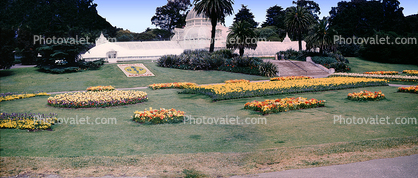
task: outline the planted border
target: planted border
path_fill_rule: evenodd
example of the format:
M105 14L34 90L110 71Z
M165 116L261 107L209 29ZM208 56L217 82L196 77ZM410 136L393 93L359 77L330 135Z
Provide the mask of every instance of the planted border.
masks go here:
M377 92L373 92L365 90L362 90L364 91L350 93L347 95L347 99L355 101L378 101L386 98L385 97L385 96L381 91Z
M18 94L8 93L4 93L0 94L0 102L5 101L10 101L14 100L21 99L29 98L39 96L50 96L50 94L48 94L45 92L41 92L39 93L30 93Z
M354 77L365 78L384 79L394 81L401 81L414 82L418 82L418 76L411 76L393 75L377 75L367 74L349 73L335 73L330 76L331 77Z
M249 83L251 81L244 79L235 79L233 80L227 80L223 83L241 83L241 82L245 83Z
M404 87L400 87L398 88L398 92L402 92L413 93L418 93L418 85L416 86Z
M174 83L166 83L152 84L148 86L150 88L154 90L161 89L165 89L174 88L183 89L188 88L192 86L196 86L197 85L196 83L184 82L179 82L181 83L176 82Z
M178 110L171 108L173 109L168 109L160 108L160 110L154 109L153 110L150 106L149 110L145 109L144 111L135 111L133 117L133 121L140 123L147 124L156 124L175 123L179 123L184 121L184 116L185 112L183 111Z
M112 91L116 89L112 86L110 85L108 86L93 86L86 89L88 91L93 91L97 92L106 91Z
M324 107L326 100L309 99L301 97L297 97L299 98L286 98L271 100L259 101L255 101L249 102L245 104L244 109L247 109L261 112L265 115L266 114L282 112L286 112L290 110L308 109L309 108Z
M362 74L366 74L381 75L397 75L400 73L397 71L375 71L371 72L365 72Z
M311 79L315 78L314 77L300 76L289 76L285 77L278 77L270 78L270 81L281 81L296 80Z
M330 78L322 78L306 80L298 80L266 82L235 83L231 84L219 84L199 86L189 88L179 93L186 94L204 94L210 96L214 101L223 100L262 96L280 94L311 92L333 90L374 86L386 86L388 85L385 80L380 79L341 77L332 77Z
M144 102L148 100L147 93L140 91L127 91L116 90L112 91L93 92L91 91L85 92L67 93L58 95L48 98L48 105L55 107L72 108L84 108L105 107L109 107L114 106L134 104Z
M51 129L51 126L58 122L57 115L54 113L50 113L49 115L32 113L1 113L0 116L0 129L13 129L32 130L30 131L37 130L44 130Z

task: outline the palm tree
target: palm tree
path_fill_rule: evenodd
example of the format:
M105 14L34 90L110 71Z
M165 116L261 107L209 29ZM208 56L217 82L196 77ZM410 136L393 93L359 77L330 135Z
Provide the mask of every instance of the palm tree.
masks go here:
M308 48L319 48L320 50L320 54L323 54L324 50L332 50L335 46L333 42L333 36L336 35L336 31L330 28L329 27L329 23L327 18L322 18L324 19L320 20L309 28L309 34L306 39Z
M308 9L304 8L306 7L296 6L298 7L292 7L288 8L286 13L285 22L287 29L297 35L299 43L299 51L303 50L302 49L302 34L306 32L306 31L309 27L314 21L314 17L313 16Z
M228 15L232 15L233 13L233 7L232 5L234 4L233 0L194 0L194 4L195 6L194 8L198 15L203 13L205 15L210 19L212 27L211 36L210 52L214 51L215 42L216 28L217 23L220 22L224 21L225 17Z
M256 39L257 35L252 27L254 26L249 23L250 22L244 21L239 21L235 23L234 23L232 27L230 28L231 32L228 34L227 41L227 48L239 49L239 52L240 56L243 56L245 48L256 49L257 45L257 41L253 39Z

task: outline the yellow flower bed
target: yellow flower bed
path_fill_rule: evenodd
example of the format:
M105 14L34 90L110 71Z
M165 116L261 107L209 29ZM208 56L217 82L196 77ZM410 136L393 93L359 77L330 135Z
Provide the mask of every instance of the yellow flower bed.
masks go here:
M133 104L143 102L148 100L146 92L140 91L130 91L112 90L114 91L92 92L93 91L83 92L69 93L57 95L53 97L48 98L48 104L55 107L76 108L104 107L123 105Z
M249 102L245 104L244 109L246 109L263 112L263 114L267 114L281 112L285 112L290 110L294 110L312 108L321 107L325 106L325 100L309 99L301 97L297 97L299 98L286 98L271 100L266 100L262 102L258 101Z
M112 91L116 89L112 86L91 86L93 87L89 87L88 86L87 91Z
M40 92L42 93L38 93L22 94L1 94L0 97L0 102L5 101L10 101L20 99L28 98L38 96L51 96L45 92Z
M368 74L349 73L335 73L330 76L332 77L354 77L367 78L384 79L394 81L403 81L414 82L418 82L418 76L412 76L394 75L386 75Z
M290 76L286 77L278 77L270 78L270 81L281 81L296 80L309 79L313 79L313 77L301 76Z
M418 75L418 70L403 70L403 73L414 75Z
M195 94L199 93L209 95L214 101L219 100L242 98L278 94L294 93L305 92L309 92L331 90L372 86L378 86L387 85L386 80L380 79L363 78L341 77L333 77L329 78L322 78L306 80L299 80L259 82L243 83L223 84L219 84L198 86L192 87L180 93L188 93Z
M153 110L150 106L149 110L139 111L135 111L133 116L133 120L139 123L152 124L177 123L182 122L183 122L185 113L186 112L173 109L168 109L160 108L160 110L154 109Z
M50 129L52 125L54 125L58 120L56 116L57 115L52 113L49 115L40 114L28 113L10 113L12 114L4 113L0 113L0 129L16 129L37 130L43 130Z
M236 79L232 80L226 80L225 83L241 83L241 82L245 83L249 83L250 81L249 80L241 79Z
M385 99L385 96L381 91L377 92L373 92L365 90L363 91L350 93L347 95L347 99L351 100L360 101L376 101L380 100Z
M398 92L407 92L414 93L418 93L418 85L416 86L404 87L400 87L398 88Z
M368 74L383 75L396 75L400 73L397 71L375 71L373 72L365 72L362 74Z
M196 83L184 82L177 82L173 83L166 83L152 84L148 86L150 88L154 90L160 89L175 88L183 89L188 88L192 86L196 86Z

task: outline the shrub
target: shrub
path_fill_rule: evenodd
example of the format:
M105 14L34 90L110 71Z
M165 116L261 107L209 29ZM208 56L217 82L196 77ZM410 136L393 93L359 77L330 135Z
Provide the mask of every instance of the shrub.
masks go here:
M276 76L277 72L277 66L274 64L270 62L265 62L261 64L259 68L260 72L260 73L262 76L271 77Z
M174 68L188 70L216 70L254 75L261 75L260 65L264 63L260 58L234 56L231 51L227 50L220 50L213 53L210 53L204 50L187 50L180 55L169 55L163 56L157 61L157 65L161 67ZM270 70L270 71L274 70L274 65L265 64L262 68L266 74L266 69ZM232 57L233 58L224 58L227 57Z
M330 57L326 57L314 56L313 58L312 56L312 61L318 64L325 65L338 62L335 58Z
M233 52L231 50L227 49L220 49L222 50L218 50L212 53L215 54L222 55L224 59L225 58L228 59L233 58Z
M96 70L100 68L104 63L104 60L102 59L95 61L84 62L86 61L78 61L75 66L69 66L65 65L68 63L56 63L59 65L39 65L37 66L40 70L41 71L49 73L59 74L76 72L80 72L84 70Z

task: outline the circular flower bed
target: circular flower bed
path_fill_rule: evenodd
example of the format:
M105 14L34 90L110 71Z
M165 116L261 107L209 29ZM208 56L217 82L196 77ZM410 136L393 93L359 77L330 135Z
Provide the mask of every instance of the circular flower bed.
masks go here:
M373 92L365 90L364 91L349 93L347 96L347 97L349 100L362 101L376 101L380 100L385 99L385 96L381 91L377 92Z
M163 108L160 108L160 110L149 108L149 110L139 111L135 111L133 116L133 120L139 123L152 124L176 123L183 122L185 112L181 111L178 111L174 109L173 108L168 110Z
M91 92L93 91L83 92L69 93L57 95L53 97L48 98L48 104L53 107L76 108L84 108L101 107L105 107L123 105L133 104L148 101L147 93L140 91L127 91L113 90L115 91Z

